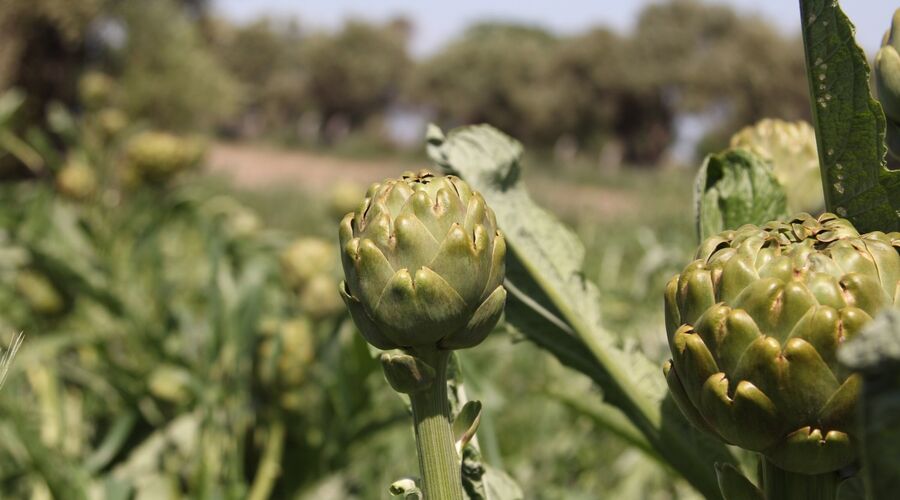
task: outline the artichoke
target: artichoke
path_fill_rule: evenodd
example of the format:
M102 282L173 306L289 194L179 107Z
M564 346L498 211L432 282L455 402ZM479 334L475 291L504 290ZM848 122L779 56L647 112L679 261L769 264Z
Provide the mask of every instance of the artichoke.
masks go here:
M364 194L364 186L355 183L345 182L340 182L333 186L328 195L328 204L329 212L336 220L340 220L345 214L356 209Z
M668 283L665 296L667 334L672 357L663 370L674 399L690 422L729 443L759 452L781 469L802 474L816 474L837 470L855 459L855 408L860 378L843 370L835 359L838 346L852 337L882 308L900 303L900 233L872 232L861 236L849 222L827 212L816 219L804 213L787 222L773 222L761 227L749 225L711 237L699 247L694 261Z
M874 67L874 79L876 91L887 121L886 138L889 152L894 160L900 159L900 8L893 15L892 26L885 34L881 46L876 55Z
M754 125L746 127L735 134L730 141L730 147L747 149L759 157L771 162L774 174L786 193L789 213L804 212L820 212L824 206L824 197L818 158L815 132L811 125L804 121L791 122L775 119L763 119Z
M94 171L89 165L77 160L70 160L61 168L56 177L56 187L61 194L73 200L85 200L91 197L97 192L98 184L97 176Z
M283 321L273 320L265 321L261 326L261 334L257 347L255 373L258 381L263 388L278 401L283 409L296 409L302 400L299 395L301 386L305 381L315 354L315 342L312 325L303 317Z
M302 289L315 276L321 273L330 271L338 265L333 245L324 240L317 238L308 237L298 239L291 243L280 255L280 262L284 278L288 285L296 289Z
M344 311L344 306L337 292L337 279L329 273L322 273L312 277L304 287L299 291L298 302L301 311L310 316L311 319L317 320L337 315Z
M440 177L423 170L416 174L409 172L401 177L372 185L358 210L346 215L340 224L340 240L345 281L340 286L341 295L359 329L368 342L380 349L419 348L457 349L471 347L481 342L500 319L505 302L506 292L502 285L505 272L505 241L497 226L495 216L482 197L459 178L452 176Z
M192 139L187 139L163 132L147 131L134 136L127 144L125 154L125 167L128 175L132 176L136 181L143 181L151 183L164 183L180 173L198 166L203 158L205 148L199 141Z
M92 109L96 109L108 104L111 101L116 89L116 82L108 75L98 71L88 71L78 80L78 94L82 105L87 108Z
M17 291L28 305L37 315L53 316L64 312L67 306L67 300L50 279L44 274L36 270L25 269L18 272L16 276L15 285Z

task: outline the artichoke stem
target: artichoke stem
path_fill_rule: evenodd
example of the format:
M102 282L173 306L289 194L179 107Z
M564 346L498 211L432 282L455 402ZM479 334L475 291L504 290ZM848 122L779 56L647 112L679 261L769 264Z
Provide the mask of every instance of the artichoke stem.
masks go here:
M422 350L409 353L420 358L435 369L435 377L432 384L426 389L409 394L412 408L419 465L426 500L463 500L461 480L460 461L456 451L450 425L450 407L447 390L447 371L448 361L451 351L435 349Z
M839 479L837 471L815 475L803 474L787 471L779 468L764 457L761 457L762 463L762 483L765 500L833 500L837 498L837 490Z

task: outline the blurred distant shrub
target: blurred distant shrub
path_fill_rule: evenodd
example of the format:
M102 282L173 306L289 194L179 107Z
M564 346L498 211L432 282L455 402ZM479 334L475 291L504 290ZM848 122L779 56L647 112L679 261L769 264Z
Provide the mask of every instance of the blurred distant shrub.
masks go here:
M121 83L124 109L133 117L141 118L158 127L178 131L189 131L208 128L227 118L235 111L238 95L235 80L205 45L197 29L178 4L170 0L158 0L151 2L127 1L120 6L121 18L125 25L126 40L122 48L116 52L117 62L122 68Z
M300 52L302 43L300 27L296 22L280 23L266 17L246 25L233 25L221 20L212 24L211 34L212 44L216 55L241 87L240 109L227 131L233 135L254 136L262 134L283 133L294 126L309 105L306 93L307 77Z
M0 92L16 87L27 90L28 100L23 111L24 122L32 122L44 118L47 103L56 100L72 103L76 100L76 80L78 72L86 57L86 43L90 24L101 9L104 0L4 0L0 6Z
M322 133L326 141L331 141L345 134L344 129L351 129L364 125L367 120L383 112L399 92L402 79L410 65L407 44L409 25L403 20L396 20L381 27L357 21L348 21L340 32L332 34L317 34L308 38L303 45L303 57L308 73L307 94L321 118Z
M713 113L719 121L703 144L716 150L726 146L730 135L743 126L767 117L795 120L809 117L808 87L804 75L804 58L800 38L787 37L779 33L773 25L760 18L739 14L732 7L693 0L677 0L648 6L640 14L633 39L635 55L631 71L639 85L659 88L678 113Z
M540 28L507 24L490 23L476 25L467 30L461 37L415 68L408 88L413 100L432 109L438 121L454 124L490 122L526 141L547 144L556 139L561 122L566 123L567 115L559 106L566 101L560 91L547 85L557 39L550 33Z

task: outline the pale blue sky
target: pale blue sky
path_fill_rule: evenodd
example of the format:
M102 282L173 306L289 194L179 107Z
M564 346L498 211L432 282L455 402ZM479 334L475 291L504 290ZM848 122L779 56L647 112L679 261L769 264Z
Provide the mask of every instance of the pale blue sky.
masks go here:
M540 25L561 33L579 32L597 24L605 24L626 32L633 25L637 12L652 0L442 0L438 1L408 0L316 0L310 1L286 0L214 0L214 5L228 18L243 22L265 14L277 17L295 16L305 25L330 29L338 26L348 17L385 20L397 15L403 15L413 20L416 30L411 44L415 54L428 54L462 31L472 22L488 19L517 21ZM843 0L841 5L857 26L857 39L870 55L874 53L890 21L893 10L900 6L900 0ZM707 0L713 3L730 4L745 12L757 13L773 21L788 33L799 29L798 1L792 0Z

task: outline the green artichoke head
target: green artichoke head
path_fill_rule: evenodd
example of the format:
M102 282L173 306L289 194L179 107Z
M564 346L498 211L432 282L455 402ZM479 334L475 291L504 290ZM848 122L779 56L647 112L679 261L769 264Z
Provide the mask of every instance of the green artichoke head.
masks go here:
M874 77L877 94L887 118L892 122L900 123L900 8L893 14L892 26L885 34L881 47L876 54L874 69Z
M152 131L144 131L131 138L125 148L125 168L130 170L129 175L135 176L137 181L142 181L154 184L162 183L181 173L199 166L205 153L205 147L199 140L191 138L185 138L164 132Z
M61 194L71 199L78 200L85 200L91 197L97 192L98 186L98 180L96 174L91 166L78 160L68 160L56 175L56 187Z
M380 349L436 347L442 349L459 349L476 345L484 339L500 318L505 304L506 292L502 285L505 272L504 260L506 249L504 238L497 226L495 216L482 197L459 178L452 176L435 176L426 170L372 185L358 211L346 215L340 224L340 239L345 280L340 287L341 294L356 324L367 341Z
M664 370L673 398L690 421L729 443L763 454L779 467L799 473L816 474L838 469L855 460L855 410L860 378L842 369L835 359L838 346L853 336L882 308L900 304L900 233L872 232L861 236L849 222L827 212L816 219L804 213L787 222L773 222L761 227L749 225L711 237L698 248L696 259L668 283L665 296L667 333L672 356Z

